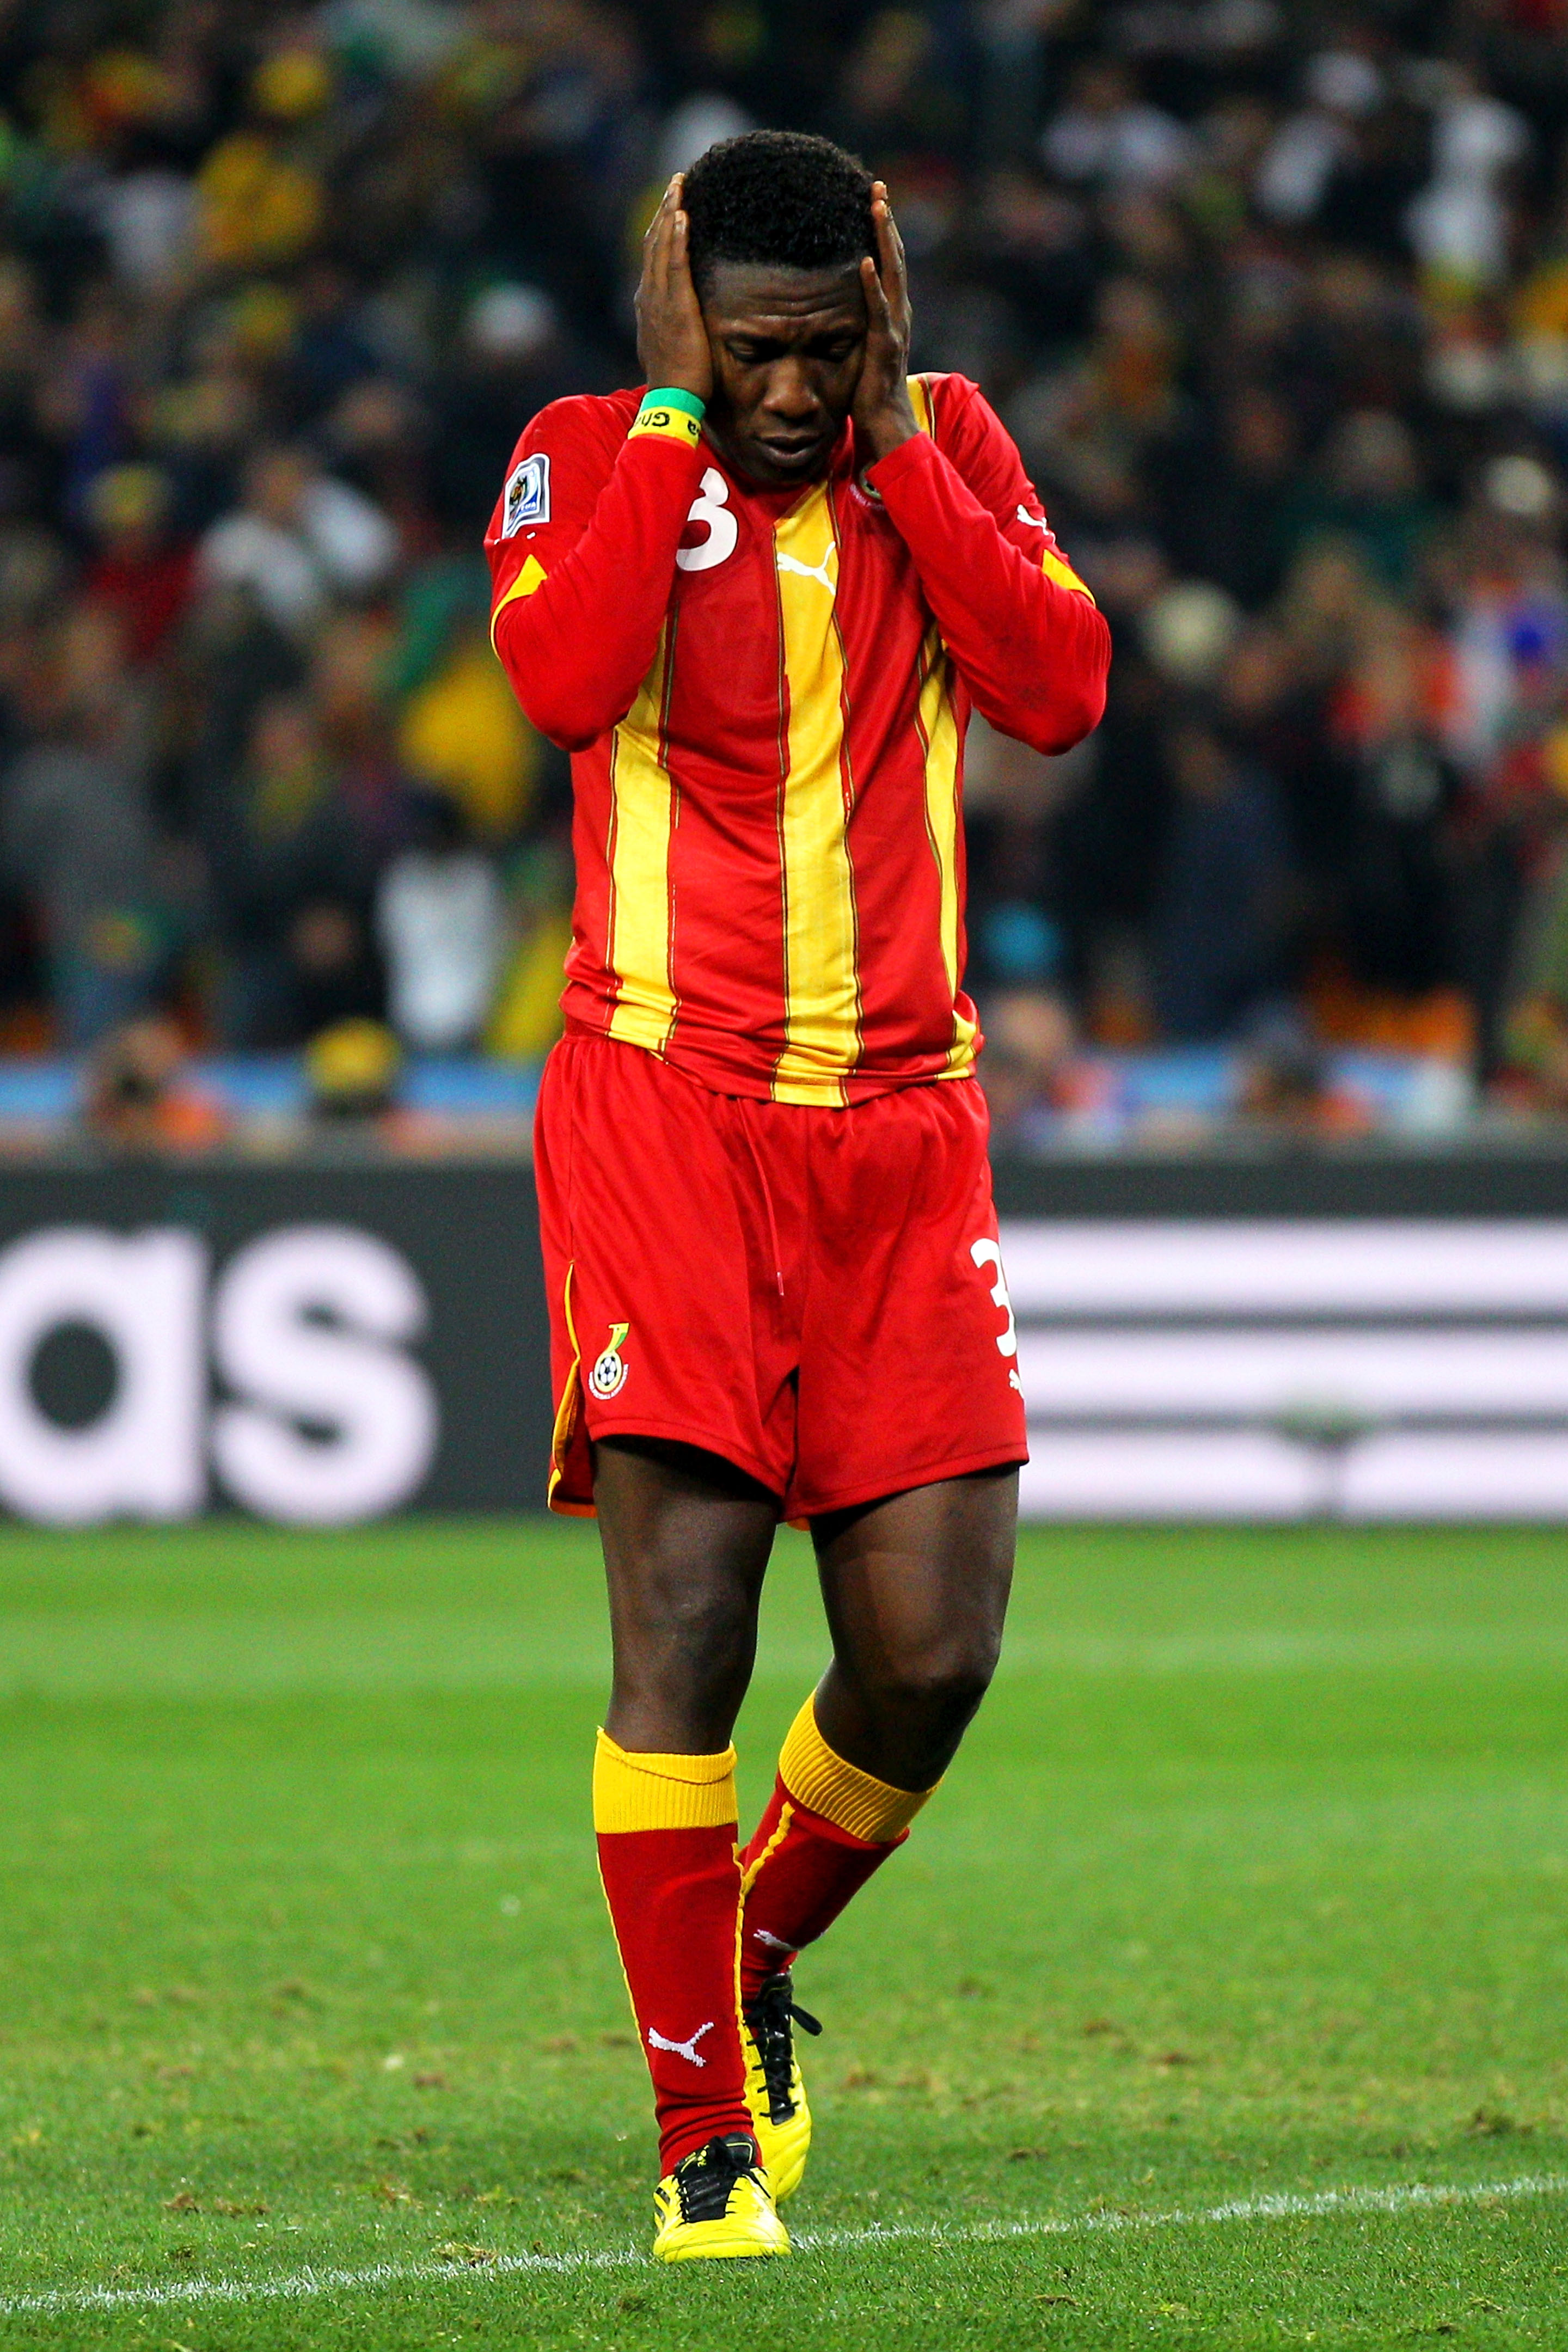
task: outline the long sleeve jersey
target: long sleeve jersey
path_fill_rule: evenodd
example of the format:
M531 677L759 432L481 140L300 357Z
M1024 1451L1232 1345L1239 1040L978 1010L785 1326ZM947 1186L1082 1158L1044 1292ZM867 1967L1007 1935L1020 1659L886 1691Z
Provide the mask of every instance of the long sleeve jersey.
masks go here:
M525 712L574 758L576 898L563 1003L569 1031L605 1034L658 1054L719 1093L838 1107L902 1086L969 1075L980 1045L973 1006L963 992L963 743L971 708L1045 753L1067 750L1099 722L1110 650L1108 625L1058 549L1013 442L974 384L955 374L910 380L920 434L861 473L847 424L825 478L803 489L763 490L731 469L704 436L695 446L632 427L641 394L566 399L545 409L523 434L486 541L493 575L492 640Z

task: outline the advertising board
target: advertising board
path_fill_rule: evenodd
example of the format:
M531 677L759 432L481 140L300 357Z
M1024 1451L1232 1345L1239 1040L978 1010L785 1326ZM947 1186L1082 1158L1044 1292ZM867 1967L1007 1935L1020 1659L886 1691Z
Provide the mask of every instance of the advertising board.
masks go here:
M538 1504L552 1420L532 1182L526 1167L291 1164L174 1170L149 1165L10 1172L0 1189L0 1507L41 1523L75 1526L121 1517L161 1521L230 1506L283 1524L331 1525L373 1518L403 1507L501 1509Z
M1031 1442L1023 1507L1035 1518L1568 1519L1568 1184L1557 1160L1332 1160L1302 1157L1243 1163L1103 1161L999 1169L1003 1242ZM541 1507L552 1410L531 1175L526 1165L343 1161L41 1167L8 1173L0 1188L0 1509L45 1525L172 1519L232 1507L285 1525L343 1525L407 1509L501 1510Z
M1022 1483L1022 1507L1031 1517L1273 1519L1317 1515L1402 1519L1568 1518L1568 1220L1368 1220L1027 1221L1003 1228L1032 1452Z

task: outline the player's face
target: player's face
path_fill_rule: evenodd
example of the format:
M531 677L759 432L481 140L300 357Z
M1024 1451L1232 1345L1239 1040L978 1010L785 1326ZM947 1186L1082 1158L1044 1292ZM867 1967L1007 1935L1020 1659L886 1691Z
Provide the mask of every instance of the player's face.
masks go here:
M716 268L702 307L716 374L708 423L723 453L748 478L765 488L805 484L822 474L853 401L864 358L868 331L865 300L857 267L822 271L724 263Z

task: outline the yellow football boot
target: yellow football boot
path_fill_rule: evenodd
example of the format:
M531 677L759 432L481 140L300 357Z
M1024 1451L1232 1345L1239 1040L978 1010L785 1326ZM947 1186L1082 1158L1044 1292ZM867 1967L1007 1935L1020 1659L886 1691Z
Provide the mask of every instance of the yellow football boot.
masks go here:
M783 2203L800 2185L811 2144L812 2123L800 2067L795 2051L795 2025L816 2036L822 2032L819 2021L793 2004L793 1981L788 1970L770 1978L758 1997L742 2010L742 2042L746 2063L746 2095L762 2158L776 2202Z
M771 2186L759 2164L757 2148L748 2136L733 2134L716 2137L685 2158L658 2184L654 2199L656 2227L653 2253L658 2260L727 2259L789 2253L789 2235L777 2213Z

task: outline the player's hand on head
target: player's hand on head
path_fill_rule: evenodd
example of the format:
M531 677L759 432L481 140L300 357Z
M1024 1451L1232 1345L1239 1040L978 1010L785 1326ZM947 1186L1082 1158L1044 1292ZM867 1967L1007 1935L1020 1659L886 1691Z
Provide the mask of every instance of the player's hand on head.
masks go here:
M711 396L714 374L709 341L688 257L689 218L681 206L684 174L673 176L644 239L642 273L635 299L638 357L650 388L681 388L706 401Z
M852 411L857 432L875 462L919 431L907 385L911 316L904 248L891 213L885 183L873 183L872 207L879 246L879 260L865 257L860 266L868 324L866 354Z

